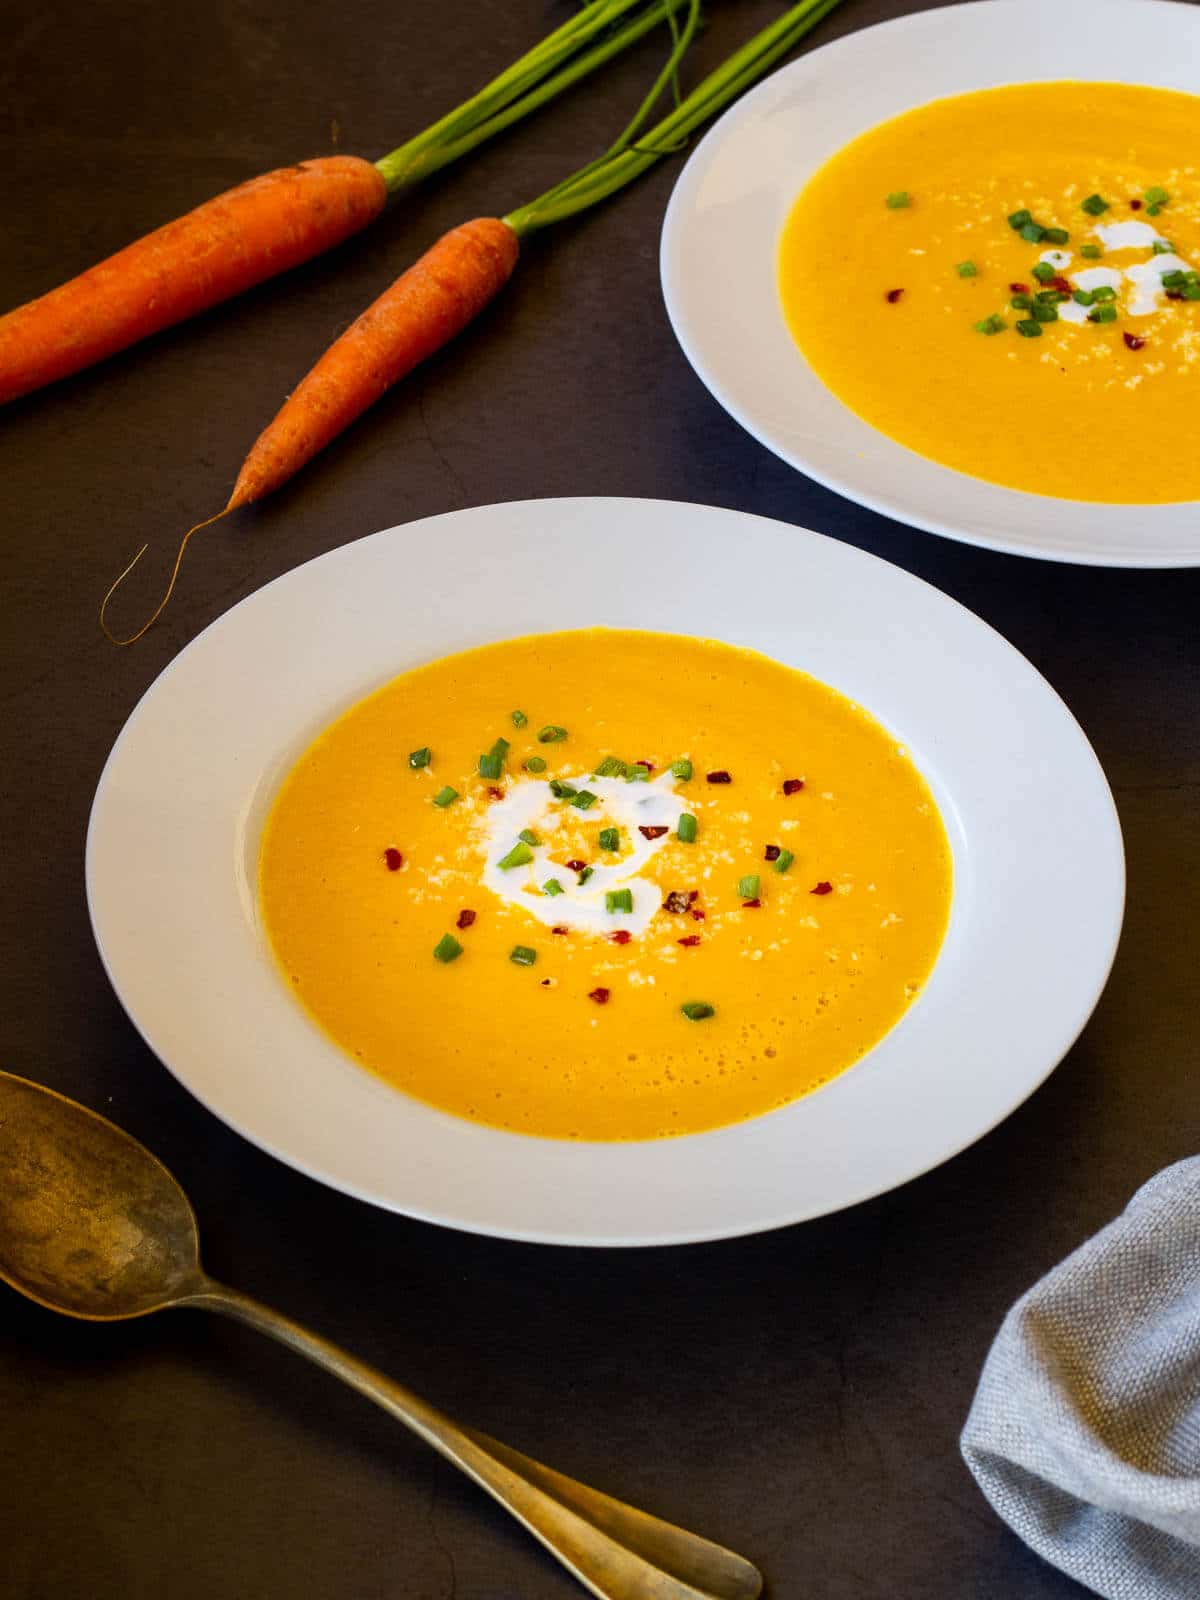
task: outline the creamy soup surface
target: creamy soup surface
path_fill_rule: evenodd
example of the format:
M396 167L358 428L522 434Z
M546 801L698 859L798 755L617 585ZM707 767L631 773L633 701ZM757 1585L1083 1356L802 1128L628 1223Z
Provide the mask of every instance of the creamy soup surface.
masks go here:
M786 318L801 351L826 385L865 421L912 450L963 472L1018 489L1064 498L1131 504L1200 499L1200 454L1187 443L1186 420L1200 396L1200 96L1110 83L1058 82L1003 87L936 101L884 123L850 143L817 172L796 200L782 234L778 278Z
M322 1029L357 1061L404 1092L465 1118L543 1137L629 1141L690 1133L758 1116L816 1088L863 1056L902 1016L931 971L947 924L951 893L950 845L928 786L896 739L862 709L814 679L754 653L695 638L590 629L511 640L439 660L400 676L340 716L304 753L282 785L263 834L259 879L262 917L284 980Z

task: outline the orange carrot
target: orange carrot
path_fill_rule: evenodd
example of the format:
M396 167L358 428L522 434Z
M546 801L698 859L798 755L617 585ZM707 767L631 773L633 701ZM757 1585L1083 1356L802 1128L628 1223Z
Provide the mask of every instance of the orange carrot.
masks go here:
M341 242L373 220L383 208L388 193L384 178L373 164L351 155L316 159L266 173L213 198L139 240L47 294L0 317L0 404L75 372L169 326L194 315Z
M465 328L506 284L517 262L519 247L516 232L500 219L482 218L464 223L445 235L402 275L334 342L293 392L247 455L225 511L259 499L281 486L399 379Z

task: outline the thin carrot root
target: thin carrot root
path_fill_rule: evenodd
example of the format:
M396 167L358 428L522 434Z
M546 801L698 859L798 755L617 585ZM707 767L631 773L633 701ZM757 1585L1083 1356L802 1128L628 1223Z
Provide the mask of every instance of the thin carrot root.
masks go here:
M294 391L253 446L242 467L226 509L253 502L278 489L398 380L464 329L505 286L520 256L517 235L503 220L480 217L448 232L386 290L330 347Z
M45 295L0 316L0 405L87 367L148 336L211 307L338 244L376 218L386 202L386 186L375 166L355 156L319 158L263 174L219 195L147 235Z
M222 511L190 528L183 537L178 548L167 588L154 611L136 632L126 637L118 637L108 626L106 616L108 606L113 596L150 546L145 543L109 588L100 606L99 619L101 628L110 641L117 646L128 646L139 640L162 614L174 591L186 549L193 535L226 516L233 507L228 504Z

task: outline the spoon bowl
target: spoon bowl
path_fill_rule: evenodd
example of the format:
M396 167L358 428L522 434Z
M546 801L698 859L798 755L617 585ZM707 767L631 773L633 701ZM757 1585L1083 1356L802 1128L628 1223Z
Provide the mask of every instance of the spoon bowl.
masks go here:
M89 1321L119 1321L163 1309L189 1307L214 1311L251 1325L322 1366L380 1405L490 1493L600 1600L756 1600L763 1584L758 1569L738 1555L554 1471L486 1435L458 1424L411 1392L275 1310L213 1280L201 1269L197 1221L186 1195L162 1163L129 1135L85 1107L28 1080L0 1071L0 1280L50 1310Z

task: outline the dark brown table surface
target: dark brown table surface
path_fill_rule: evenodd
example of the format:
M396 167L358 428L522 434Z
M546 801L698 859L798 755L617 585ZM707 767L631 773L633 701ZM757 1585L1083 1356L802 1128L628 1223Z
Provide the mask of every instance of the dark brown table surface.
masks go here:
M1199 573L1102 571L1008 558L908 530L815 487L754 443L709 397L674 343L661 302L656 261L660 221L679 164L668 162L614 202L534 247L505 302L478 329L392 395L273 501L211 528L194 547L170 614L136 648L115 651L96 627L100 595L144 539L161 567L176 533L223 502L246 448L316 352L440 230L531 196L603 147L649 78L657 43L427 187L346 248L0 415L3 594L0 985L4 1065L100 1108L157 1150L194 1195L212 1271L317 1327L462 1417L570 1473L730 1544L762 1565L771 1595L806 1600L1064 1600L1083 1591L1036 1559L996 1520L961 1463L956 1442L989 1341L1013 1298L1120 1208L1153 1171L1197 1149L1200 714L1197 709ZM461 1235L380 1212L318 1186L249 1146L202 1110L146 1050L109 989L90 934L81 869L89 801L110 746L139 697L180 648L239 598L318 553L409 518L500 499L588 493L713 502L801 523L882 555L946 590L1003 632L1062 692L1096 747L1117 796L1129 859L1128 919L1112 979L1084 1036L1044 1087L997 1130L939 1170L854 1210L757 1238L678 1249L572 1252ZM0 1593L8 1600L276 1600L561 1600L581 1591L501 1511L380 1413L252 1332L189 1314L106 1328L69 1323L0 1290ZM435 118L566 13L550 0L345 0L341 5L63 0L53 7L0 7L0 306L22 302L200 200L265 168L336 149L376 156ZM712 63L779 10L773 0L716 0L696 58ZM813 44L908 9L900 0L844 0ZM1039 862L1028 862L1029 915L1037 916Z

